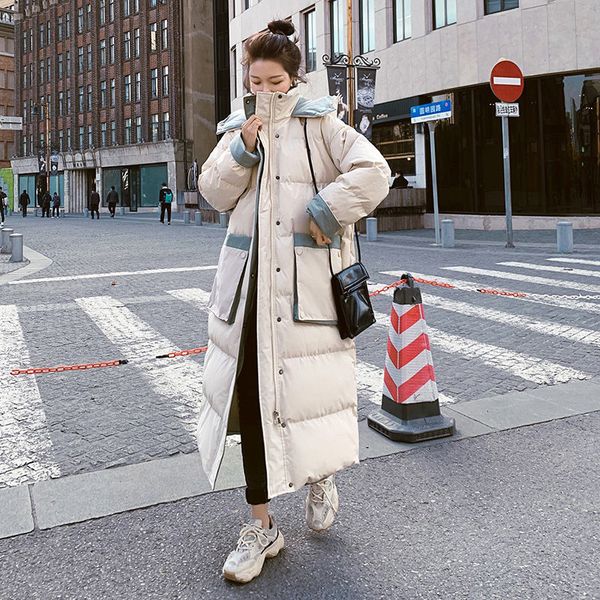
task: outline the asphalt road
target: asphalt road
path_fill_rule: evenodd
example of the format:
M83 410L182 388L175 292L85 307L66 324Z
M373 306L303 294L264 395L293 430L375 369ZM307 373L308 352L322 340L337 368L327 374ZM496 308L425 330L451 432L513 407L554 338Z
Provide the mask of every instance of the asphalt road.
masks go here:
M246 511L241 490L217 493L111 517L0 541L0 599L5 600L212 599L246 597L273 599L429 599L536 600L600 598L600 471L596 462L600 444L600 412L427 448L385 458L367 461L340 476L341 513L335 526L326 534L314 535L303 526L302 493L276 499L272 505L288 544L282 555L268 562L260 579L243 587L224 582L219 575L223 559L234 544Z

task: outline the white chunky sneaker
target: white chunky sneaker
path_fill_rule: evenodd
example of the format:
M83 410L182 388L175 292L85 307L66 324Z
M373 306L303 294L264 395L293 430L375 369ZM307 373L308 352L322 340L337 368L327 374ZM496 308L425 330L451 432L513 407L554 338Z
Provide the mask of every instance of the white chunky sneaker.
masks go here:
M339 508L339 497L333 474L332 475L316 483L310 485L308 494L305 503L306 520L309 528L315 531L323 531L329 528L333 523Z
M284 546L284 539L272 516L271 519L271 529L262 528L262 520L256 519L242 528L236 549L231 552L227 558L223 567L223 574L226 579L240 583L247 583L260 574L266 558L271 558L276 556Z

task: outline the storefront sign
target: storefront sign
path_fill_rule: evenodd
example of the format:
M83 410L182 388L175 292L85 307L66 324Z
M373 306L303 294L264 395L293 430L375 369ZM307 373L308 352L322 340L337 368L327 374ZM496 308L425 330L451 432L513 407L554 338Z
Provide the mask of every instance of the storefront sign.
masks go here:
M0 130L23 130L23 121L22 117L14 116L10 116L0 115Z
M519 103L495 103L497 117L519 117Z

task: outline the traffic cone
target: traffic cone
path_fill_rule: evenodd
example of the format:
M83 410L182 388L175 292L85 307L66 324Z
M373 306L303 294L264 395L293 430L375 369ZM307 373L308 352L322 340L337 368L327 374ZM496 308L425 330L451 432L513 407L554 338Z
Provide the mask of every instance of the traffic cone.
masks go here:
M393 299L385 365L382 408L368 417L368 425L394 441L415 442L454 435L455 421L440 414L438 393L423 308L420 289L415 287L413 277L408 273L402 276L408 283L395 289Z

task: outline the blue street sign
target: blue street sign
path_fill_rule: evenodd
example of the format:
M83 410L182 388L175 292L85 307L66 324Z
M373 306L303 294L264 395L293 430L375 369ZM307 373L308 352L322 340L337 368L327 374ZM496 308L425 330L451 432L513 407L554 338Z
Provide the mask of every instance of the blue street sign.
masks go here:
M411 107L411 122L412 124L448 118L452 117L452 104L450 100L445 100L437 102Z

